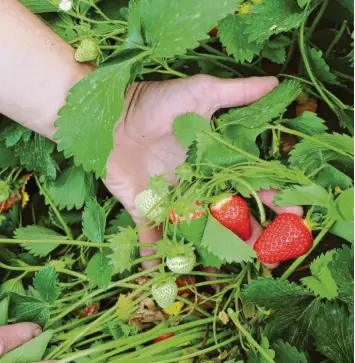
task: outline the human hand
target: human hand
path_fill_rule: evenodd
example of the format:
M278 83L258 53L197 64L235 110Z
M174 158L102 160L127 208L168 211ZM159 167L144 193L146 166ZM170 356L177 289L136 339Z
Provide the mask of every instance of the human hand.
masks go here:
M115 130L115 147L109 158L105 183L112 194L116 196L132 216L137 223L141 221L134 204L135 197L144 189L150 177L161 174L172 173L178 165L182 164L186 158L186 150L178 142L173 133L173 123L176 117L187 112L197 113L209 120L215 111L221 108L235 107L250 104L269 92L279 84L275 77L256 77L241 79L222 79L205 75L197 75L186 79L177 79L159 82L144 82L132 84L127 94L125 111ZM162 238L159 230L155 228L140 234L140 242L155 242ZM253 244L262 231L262 227L252 217L252 235L248 243ZM272 199L276 192L271 190L259 193L265 205L275 208L272 204ZM276 208L277 212L289 212L299 214L303 213L301 207L289 207L287 208ZM154 249L145 247L140 249L140 254L144 256L154 253ZM149 261L144 264L145 268L151 267L155 261Z
M42 330L38 324L28 322L30 323L20 323L9 325L4 326L0 326L0 356L22 345L41 334ZM50 363L55 361L41 361L40 363Z

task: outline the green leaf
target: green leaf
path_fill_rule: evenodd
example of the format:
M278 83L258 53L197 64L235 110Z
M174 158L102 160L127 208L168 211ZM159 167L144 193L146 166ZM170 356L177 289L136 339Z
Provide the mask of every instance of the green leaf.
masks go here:
M109 257L113 266L115 272L123 273L126 270L130 271L131 267L132 259L135 253L138 246L138 238L137 231L131 227L125 228L120 228L120 233L113 237L109 240L111 248L113 252Z
M85 271L90 282L90 287L93 288L97 286L100 288L106 288L111 280L112 274L112 265L108 263L111 261L108 257L101 252L97 252L90 260Z
M25 295L26 293L22 283L22 280L17 277L15 278L9 279L3 282L0 287L0 293L9 292L14 292Z
M77 33L76 29L79 29L75 27L73 20L69 15L61 12L56 14L51 14L51 16L45 17L43 19L50 28L63 39L67 42L71 42L78 37L78 33ZM96 32L96 28L94 31Z
M218 35L223 45L226 49L229 55L233 55L234 59L239 62L245 62L243 61L251 62L255 55L259 54L262 48L262 45L255 42L249 42L245 34L246 24L246 17L243 15L238 14L234 15L228 15L224 18L218 23Z
M338 287L338 298L345 302L348 306L349 312L353 319L354 313L354 264L353 266L354 251L347 246L343 246L343 248L337 250L337 253L334 257L333 261L329 263L329 268L334 279Z
M55 124L57 128L54 139L59 143L58 150L63 151L67 158L74 156L75 166L82 164L85 171L94 171L97 177L105 175L106 169L106 163L109 155L113 149L113 133L114 127L121 115L124 104L124 96L127 85L130 78L130 70L134 60L128 60L121 63L101 68L88 75L71 88L70 93L66 100L67 104L58 111L59 118Z
M71 166L62 172L55 181L51 182L47 185L46 190L50 198L53 202L60 210L65 208L69 210L74 209L81 209L83 206L86 200L94 195L94 180L92 174L85 173L82 167Z
M271 176L270 177L266 176L258 176L254 177L243 177L239 179L246 181L249 185L250 185L252 189L258 191L262 189L280 189L283 185L283 183L277 180L275 180L275 178ZM246 198L251 196L251 190L245 186L245 185L240 182L236 181L232 181L232 183L234 187L237 191L239 193L244 197Z
M343 134L335 134L337 133L330 134L324 133L326 134L316 135L311 138L313 139L303 139L300 143L296 144L290 154L289 161L291 166L307 172L313 171L317 169L326 162L334 160L346 166L352 165L350 158L343 156L333 149L329 149L329 147L335 148L349 155L353 155L353 140L350 136Z
M281 36L272 39L267 42L266 43L261 53L261 55L265 58L266 58L275 63L282 64L285 62L286 58L286 47L289 45L290 41L286 36L281 35Z
M275 353L273 349L270 349L270 344L268 339L266 338L268 337L262 337L260 344L260 345L267 354L272 360L275 358ZM259 358L259 362L262 363L267 363L269 362L264 356L260 355Z
M56 12L59 10L58 9L51 1L47 0L20 0L21 3L25 6L32 12L36 14L41 13Z
M286 126L290 128L312 136L324 133L327 129L327 127L322 119L318 117L314 112L305 111L298 117L294 119L286 119L282 121Z
M351 0L337 0L342 6L349 10L350 10L351 14L354 14L354 2Z
M38 362L43 358L49 342L52 338L53 332L52 330L48 330L43 333L15 349L1 356L0 363L19 363Z
M2 293L1 295L0 293L0 326L6 325L8 322L8 312L10 297L6 294Z
M205 248L216 256L221 260L230 263L235 262L239 263L243 261L248 262L252 261L256 256L254 250L247 243L243 241L235 234L226 228L210 215L209 215L201 244ZM221 241L223 244L223 248L221 248Z
M7 148L4 143L0 140L0 168L5 168L18 166L19 165L19 161L18 159L11 148Z
M297 4L295 0L267 0L269 1L264 1L259 5L254 7L251 15L247 17L247 23L246 34L249 34L248 39L251 41L255 41L259 43L263 42L275 34L289 31L300 26L302 22L306 17L307 15Z
M22 141L17 143L13 148L15 156L20 159L20 164L29 171L33 171L41 173L41 174L55 180L58 166L54 159L53 159L51 155L54 150L55 145L53 142L38 134L34 134L29 141L25 142Z
M207 216L191 220L189 224L186 220L182 222L177 225L177 233L187 241L192 243L199 255L204 266L220 268L223 262L216 256L212 253L207 250L207 248L202 246L201 244L207 220Z
M137 44L141 46L144 45L144 40L142 35L141 12L141 2L136 0L132 0L129 2L128 25L126 39L122 46L122 49L134 48Z
M104 209L100 206L96 200L92 198L87 201L86 204L85 209L83 213L83 219L82 223L83 227L83 232L90 242L103 242L104 240L106 221L106 217Z
M330 197L329 193L325 189L315 183L310 185L303 185L305 186L294 185L285 189L281 190L274 198L273 203L278 206L283 206L306 205L315 205L327 208Z
M255 304L276 310L285 308L288 304L290 308L303 300L308 300L313 295L303 288L294 283L290 283L289 281L280 279L267 278L265 279L260 279L252 281L251 284L245 286L243 290L242 295L246 300Z
M126 338L130 335L131 329L132 328L128 325L120 321L112 321L108 323L108 329L110 333L113 337L115 339Z
M61 292L61 288L57 285L57 275L54 266L50 265L40 271L36 273L33 282L34 287L39 295L43 301L48 303L53 304L59 296Z
M217 23L221 19L229 13L233 13L236 9L238 1L234 0L226 0L222 2L199 0L182 0L178 2L174 1L158 0L147 0L141 3L141 11L145 34L148 45L153 48L155 57L166 58L184 54L187 49L193 49L199 46L198 41L207 38L207 34Z
M289 343L278 340L272 346L273 350L274 350L276 355L275 359L274 359L276 363L308 363L307 354L301 351L300 351L295 347L290 345Z
M344 307L340 307L338 304L329 302L322 306L315 322L314 331L316 350L332 361L339 363L349 363L353 362L353 350L354 332L347 314Z
M115 216L115 218L114 219L109 221L109 227L107 228L105 233L106 235L119 233L118 232L120 227L134 227L135 223L130 215L127 210L123 209Z
M217 121L219 126L225 127L229 125L241 125L250 128L256 128L264 125L281 115L285 112L288 105L295 100L295 99L301 92L301 88L299 82L293 81L284 81L272 91L252 104L248 106L233 109L226 114L222 115Z
M336 168L329 164L325 164L315 179L315 183L325 188L331 187L332 188L338 187L344 190L352 187L353 183L352 179L342 172Z
M340 84L337 80L337 78L334 74L330 72L330 68L322 57L323 54L322 51L314 49L315 48L310 48L309 51L310 61L312 69L313 72L318 79L323 82L331 84Z
M35 225L30 226L17 228L14 233L15 239L26 240L57 240L55 241L65 240L67 237L60 235L53 230ZM45 257L57 247L59 245L55 243L42 244L28 243L24 242L21 245L34 256Z
M341 127L349 130L352 135L354 135L354 111L350 110L345 110L338 108L337 112L339 120L339 122Z
M268 278L254 281L243 289L242 296L245 300L267 308L272 310L272 315L268 318L269 326L269 331L267 336L271 339L274 334L278 337L282 336L292 344L300 347L309 342L311 332L314 320L320 306L320 300L315 298L311 292L294 283L285 280Z
M337 210L341 216L343 220L348 221L353 221L354 219L354 188L352 187L342 192L336 200L335 203Z
M354 223L351 221L337 221L332 227L329 232L333 234L342 238L351 243L354 243Z
M234 165L241 162L247 161L250 159L243 154L224 145L205 133L201 132L197 132L196 141L197 153L196 163L205 164L210 164L208 165L202 165L199 167L204 174L209 175L213 173L214 168L220 170L219 166L226 167ZM242 126L229 126L226 130L226 135L222 138L226 141L251 154L257 156L259 155L259 150L255 142L256 138L265 128L248 129ZM220 137L217 133L213 134Z
M26 143L27 142L28 142L31 136L32 132L31 130L26 128L21 125L14 122L13 122L5 128L2 132L1 135L0 140L5 140L5 143L6 147L11 147L15 145L21 140Z
M35 322L44 327L49 319L50 315L48 305L44 303L40 300L34 297L13 293L11 294L10 313L9 311L10 318L17 322Z
M301 279L303 285L304 285L309 289L313 291L315 295L328 300L332 300L338 296L337 290L337 286L334 280L328 267L328 265L333 259L334 253L335 255L335 250L331 250L323 254L322 254L312 261L310 268L312 276L308 276Z
M209 130L210 128L208 121L203 117L197 114L193 113L186 113L176 118L173 125L174 130L174 134L179 142L183 147L188 148L193 142L196 136L197 131L201 129L205 129Z

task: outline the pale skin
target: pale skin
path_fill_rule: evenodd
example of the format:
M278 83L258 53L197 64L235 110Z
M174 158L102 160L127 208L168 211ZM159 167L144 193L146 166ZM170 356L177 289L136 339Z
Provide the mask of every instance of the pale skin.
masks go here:
M250 104L272 90L279 83L275 77L224 80L204 75L200 75L185 79L180 79L161 82L144 82L132 84L127 93L125 103L125 110L115 129L115 147L109 158L105 183L109 191L116 196L133 217L137 223L142 223L134 207L134 197L143 190L150 177L158 174L173 173L174 169L184 161L186 152L178 143L173 134L172 125L176 116L189 112L195 112L209 120L215 111L221 108L234 107ZM70 88L86 75L95 69L92 65L77 63L74 59L74 50L47 27L44 23L15 0L0 0L0 112L21 124L51 139L55 131L54 123L59 109L65 104L65 99ZM11 350L38 335L41 331L40 327L33 323L21 323L0 327L0 355ZM277 191L269 190L258 193L264 204L279 213L287 212L303 215L302 207L279 208L272 205L272 199ZM141 234L141 242L154 242L160 239L160 232L155 229ZM252 236L248 243L252 245L261 233L263 229L252 216ZM150 248L141 248L141 255L153 254L154 250ZM143 267L147 267L157 261L151 261Z

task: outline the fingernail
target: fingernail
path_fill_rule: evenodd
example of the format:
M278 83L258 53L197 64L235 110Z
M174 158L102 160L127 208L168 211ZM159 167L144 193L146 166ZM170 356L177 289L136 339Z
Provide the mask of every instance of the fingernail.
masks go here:
M40 328L36 328L34 332L34 336L36 337L40 335L42 333L42 329Z

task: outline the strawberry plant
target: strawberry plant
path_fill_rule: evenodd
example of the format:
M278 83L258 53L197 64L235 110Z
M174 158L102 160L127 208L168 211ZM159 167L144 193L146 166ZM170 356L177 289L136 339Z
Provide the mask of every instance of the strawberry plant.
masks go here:
M354 278L353 219L353 51L353 2L345 0L228 0L222 1L188 0L173 1L161 0L20 0L28 9L39 16L60 37L76 48L75 59L79 62L96 62L97 69L74 85L58 115L53 142L0 114L0 324L29 321L38 323L45 331L30 342L2 356L0 362L26 362L43 359L54 359L61 363L128 362L329 362L344 363L353 361ZM281 83L268 94L247 106L218 110L210 120L194 112L176 115L172 130L182 150L187 150L185 161L168 175L155 175L141 193L131 198L144 224L138 226L116 198L110 195L101 179L107 176L107 162L114 145L114 131L118 119L121 126L125 116L124 99L130 84L141 81L160 81L197 75L206 74L224 78L240 78L254 76L277 76ZM162 234L161 241L143 245L156 251L151 255L139 254L141 229L150 231L158 227ZM257 239L252 233L258 221L265 229ZM156 261L154 268L142 269L140 264Z

